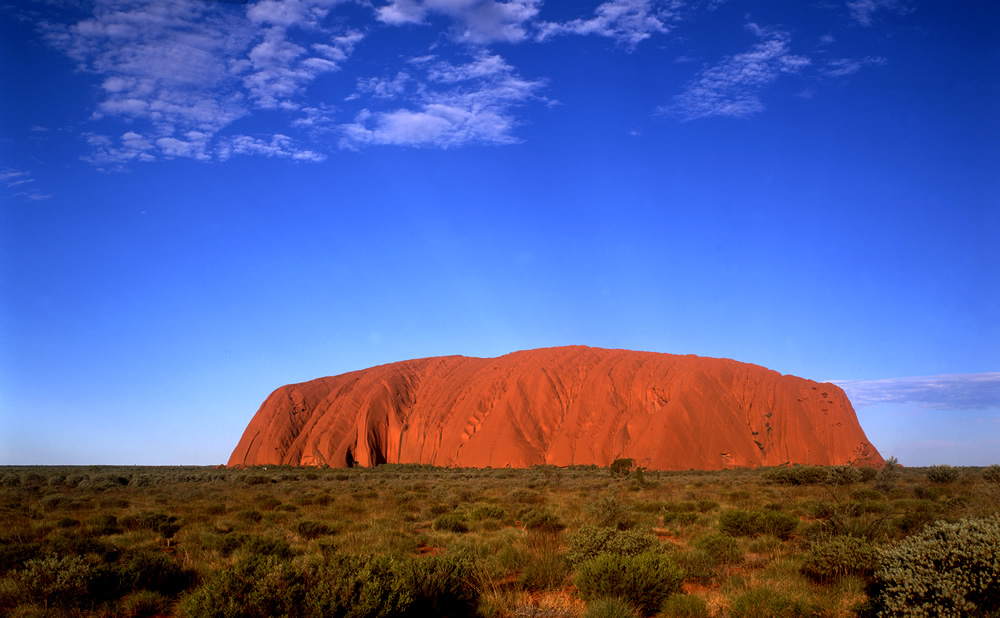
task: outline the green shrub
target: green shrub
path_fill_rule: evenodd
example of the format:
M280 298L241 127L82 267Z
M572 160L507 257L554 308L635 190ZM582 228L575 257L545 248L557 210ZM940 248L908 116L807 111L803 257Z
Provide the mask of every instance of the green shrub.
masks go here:
M623 531L608 527L583 526L569 537L569 547L567 556L572 563L577 564L596 557L603 553L607 553L624 556L633 556L658 549L660 545L657 539L647 534L635 531Z
M873 587L873 604L880 609L880 615L909 616L930 615L941 616L984 615L1000 609L1000 516L986 519L967 519L954 523L938 522L882 552Z
M729 615L736 618L819 616L823 615L822 609L803 599L796 598L785 592L765 587L759 587L746 590L737 595L732 599L729 610Z
M711 615L709 611L707 602L700 596L688 594L673 594L666 600L661 608L661 615L665 617L678 618L707 618Z
M719 517L719 527L721 532L733 536L748 536L771 535L784 539L788 538L798 525L798 520L793 514L771 511L765 511L759 512L734 509L722 512Z
M525 530L540 532L546 532L556 534L564 530L566 526L562 522L557 516L547 511L535 511L526 518L523 525Z
M878 471L873 467L869 466L865 466L858 469L861 477L861 482L867 483L872 481L877 478Z
M588 505L587 510L595 524L599 527L609 527L621 530L628 530L635 526L636 520L632 509L615 496L611 495L606 495L601 497L596 501Z
M263 519L263 514L257 510L251 509L245 509L236 514L237 518L248 523L260 523Z
M278 538L252 535L245 537L235 537L240 541L238 545L244 554L248 555L265 556L272 556L283 560L290 559L294 554L290 545L286 540Z
M820 466L805 466L798 465L791 467L780 467L767 469L762 475L765 480L772 483L791 485L799 485L818 484L824 482L827 478L827 470Z
M582 618L638 618L639 615L636 609L628 602L619 598L601 598L589 603Z
M844 486L854 484L860 482L862 478L860 473L857 469L850 465L834 466L827 469L826 482L831 484Z
M50 606L67 608L79 606L86 598L90 581L94 574L94 569L82 557L74 555L51 555L26 561L22 570L16 572L15 577L23 595L27 598L46 607Z
M951 483L957 480L959 476L959 470L948 465L938 465L927 468L926 477L931 483L944 484Z
M730 536L719 534L714 534L698 539L694 544L695 548L705 552L712 560L716 565L729 564L736 564L740 562L742 558L742 553L736 541Z
M194 618L265 618L275 616L291 616L302 615L302 601L305 591L303 578L288 563L274 556L264 555L244 555L230 567L223 570L183 600L180 608L182 614Z
M468 531L468 527L466 525L463 517L458 514L453 513L449 514L443 514L434 519L433 526L434 530L439 531L445 531L459 533L464 533Z
M983 478L988 482L1000 484L1000 465L994 464L985 468L982 473Z
M418 617L424 616L457 617L474 615L477 602L477 595L469 583L471 579L471 565L467 561L447 556L436 556L415 560L406 561L400 573L403 585L413 599L411 605L405 609L404 615Z
M548 590L560 588L563 584L570 569L570 565L565 554L561 552L560 543L557 536L542 532L529 532L525 545L527 550L522 556L521 572L517 580L526 590Z
M88 523L94 532L99 535L104 536L119 534L123 532L123 527L120 525L116 516L108 513L102 513L89 518Z
M851 575L857 575L867 579L871 577L878 559L877 550L865 540L853 537L840 536L815 543L810 547L800 571L814 582L828 584Z
M333 529L326 523L306 520L301 520L295 526L295 531L302 537L310 540L333 533Z
M177 561L164 554L155 552L139 552L128 556L123 565L126 571L132 578L132 588L153 591L172 596L176 595L192 586L195 580L195 572L184 569Z
M618 458L610 464L608 469L613 476L622 477L630 475L635 465L634 459L629 458Z
M506 516L506 511L501 507L497 505L487 504L483 504L478 506L470 513L470 517L474 520L480 521L483 520L503 520Z
M864 488L856 490L851 493L852 500L860 501L877 501L882 499L882 494L876 490Z
M140 590L125 597L116 605L119 615L138 618L143 617L166 616L170 615L172 602L170 598L160 593L148 590Z
M693 550L675 554L673 557L677 565L685 571L687 580L707 585L717 582L720 576L719 564L703 550Z
M283 503L276 498L267 494L265 494L257 497L256 501L258 508L259 508L265 511L272 511Z
M471 579L469 567L466 561L445 556L401 561L384 556L358 556L337 554L319 561L313 561L305 566L303 576L305 590L299 615L309 618L331 616L350 618L370 618L404 616L470 616L474 614L476 595L467 582Z
M705 499L701 499L696 504L696 509L701 513L705 513L710 512L716 509L720 506L718 502L711 500Z
M917 499L935 501L941 497L941 489L937 487L927 487L920 485L918 485L913 488L914 495Z
M606 597L617 597L633 603L643 615L650 616L656 614L668 596L680 590L684 577L684 572L672 565L664 554L648 552L634 556L622 556L604 553L580 565L575 582L580 595L584 600L591 601Z

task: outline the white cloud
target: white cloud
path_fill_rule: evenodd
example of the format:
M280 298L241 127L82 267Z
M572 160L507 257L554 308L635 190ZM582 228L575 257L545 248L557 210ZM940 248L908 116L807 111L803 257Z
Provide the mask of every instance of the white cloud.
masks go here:
M831 77L844 77L856 73L866 66L875 66L884 64L887 59L880 57L867 57L863 58L845 58L835 59L828 61L822 71L822 73Z
M596 7L594 17L587 19L577 19L563 23L546 23L541 26L541 39L560 34L597 35L612 38L627 46L632 47L655 34L662 34L670 31L672 24L677 18L677 11L680 7L680 3L674 2L667 4L650 0L611 0Z
M422 23L427 10L415 0L393 0L389 5L381 7L376 11L377 19L385 23L392 25L413 24Z
M542 0L422 0L391 0L390 4L377 8L376 17L385 24L396 25L426 23L428 15L436 14L446 16L452 20L452 37L457 41L480 45L499 41L508 42L521 42L529 37L528 27L531 21L538 13Z
M674 115L685 121L714 116L745 117L764 111L764 106L760 98L760 91L784 74L795 74L812 62L806 57L792 54L789 49L790 38L787 33L763 28L749 23L747 28L763 40L746 52L727 57L719 63L700 72L673 101L671 105L661 108L661 112Z
M874 20L873 16L876 12L885 10L900 13L904 13L909 12L909 8L906 3L901 0L847 0L846 5L851 17L863 26L871 26Z
M32 185L35 181L30 172L8 168L0 172L0 183L4 184L6 188L11 189L18 188L10 194L16 198L28 201L41 201L49 199L54 195L43 193Z
M26 172L9 169L0 173L0 182L2 182L9 188L34 182L34 179L30 177L30 173Z
M430 58L417 59L412 64L426 73L426 81L422 83L413 80L415 92L407 93L404 88L411 78L376 83L362 82L365 88L375 88L390 100L404 99L408 105L382 111L362 110L352 122L341 127L343 136L339 144L346 149L370 145L398 145L420 147L450 148L471 144L506 144L518 142L512 132L517 123L513 114L514 107L537 97L543 82L525 80L498 55L480 54L467 63L455 64ZM404 87L383 88L385 83L395 83Z
M1000 372L944 375L925 377L912 377L865 381L836 381L832 382L845 390L855 407L889 403L915 403L925 408L943 410L958 410L992 408L1000 408Z
M281 134L274 134L269 142L256 138L244 135L238 135L224 141L219 148L219 158L225 160L235 154L240 155L256 155L272 157L290 158L294 160L319 162L326 159L325 155L309 150L300 148L291 137Z
M339 0L263 0L246 6L197 0L96 0L92 17L69 25L43 24L45 38L77 63L80 70L101 76L100 96L92 120L125 123L136 138L114 138L96 133L85 136L93 149L87 159L102 165L178 157L209 159L218 151L211 144L230 124L261 109L277 109L295 112L303 108L304 88L321 75L339 70L363 36L358 32L327 28L324 21Z

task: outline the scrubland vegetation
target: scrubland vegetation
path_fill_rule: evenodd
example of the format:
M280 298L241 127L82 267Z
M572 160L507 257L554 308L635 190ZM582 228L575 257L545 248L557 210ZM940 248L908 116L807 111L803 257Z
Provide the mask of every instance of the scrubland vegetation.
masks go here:
M792 467L704 472L643 472L620 460L609 468L445 469L414 465L383 465L373 469L256 468L252 469L82 467L0 468L0 615L19 616L475 616L492 617L591 616L1000 616L1000 468L901 468L892 460L882 469Z

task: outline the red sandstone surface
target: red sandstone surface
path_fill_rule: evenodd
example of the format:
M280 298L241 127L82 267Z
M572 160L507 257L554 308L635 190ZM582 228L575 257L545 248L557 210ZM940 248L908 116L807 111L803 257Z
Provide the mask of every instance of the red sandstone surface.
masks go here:
M624 456L649 469L719 469L740 466L769 466L793 463L820 465L881 464L882 458L868 440L845 393L836 385L815 382L732 360L583 347L564 347L517 352L497 358L441 357L400 362L278 388L266 400L251 421L229 460L229 466L274 464L342 467L386 463L412 463L466 467L595 464L602 466Z

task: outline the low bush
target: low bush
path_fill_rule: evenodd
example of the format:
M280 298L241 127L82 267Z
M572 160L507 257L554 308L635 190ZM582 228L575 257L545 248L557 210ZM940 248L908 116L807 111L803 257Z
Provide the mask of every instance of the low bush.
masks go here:
M644 533L633 531L622 531L615 528L607 527L583 526L569 537L569 547L567 556L572 563L577 564L596 557L601 554L606 553L622 556L633 556L658 549L660 545L656 538Z
M797 598L785 592L767 587L759 587L746 590L735 596L731 602L728 615L734 618L748 618L796 616L820 616L824 615L821 608L803 599Z
M881 553L871 596L881 615L906 616L934 615L939 616L984 615L1000 610L1000 516L986 519L967 519L954 523L938 522Z
M547 533L529 532L525 544L527 551L521 554L521 572L518 578L518 582L524 589L537 591L557 589L562 586L570 570L570 564L566 556L561 550L561 544L557 536Z
M825 468L820 466L805 466L798 465L791 467L780 467L767 469L762 475L765 480L775 484L796 485L805 485L822 483L827 480L827 472Z
M732 536L748 536L771 535L784 539L788 538L798 525L798 519L792 514L773 511L747 511L739 509L733 509L721 513L719 517L719 528L722 533Z
M707 618L711 615L707 603L702 597L689 594L673 594L664 603L661 608L660 614L665 617L678 618Z
M619 598L601 598L594 601L588 605L583 615L583 618L638 618L639 615L637 611L631 604L624 600Z
M988 482L1000 484L1000 465L994 464L985 468L982 473L983 478Z
M283 539L272 537L251 535L246 537L235 537L243 554L261 556L272 556L281 559L290 559L294 553L289 543Z
M951 483L957 480L959 476L959 470L948 465L938 465L927 468L926 477L930 482L940 484L946 484Z
M832 583L850 575L856 575L866 579L871 577L878 559L877 550L869 543L863 539L852 537L838 536L830 539L814 543L810 548L801 569L802 573L816 583Z
M471 519L479 521L486 520L503 520L506 516L506 511L501 507L497 505L487 504L483 504L476 507L470 514Z
M295 532L305 539L315 539L321 536L332 534L334 531L327 523L305 520L301 520L295 526Z
M694 544L695 548L702 551L711 558L716 565L731 564L736 564L740 562L742 558L742 552L736 542L731 536L720 534L714 534L698 539Z
M694 512L664 512L662 519L664 524L691 525L697 522L698 518L698 514Z
M22 570L16 572L14 578L24 597L47 608L51 606L62 608L77 607L86 599L90 582L94 575L94 568L80 556L72 555L51 555L26 561Z
M616 528L620 530L627 530L633 528L636 523L635 516L632 509L617 497L612 495L605 495L589 505L587 510L596 526Z
M713 511L719 507L719 503L715 501L706 499L701 499L696 504L696 509L701 513L707 513Z
M224 569L181 602L180 609L181 614L193 618L263 618L273 616L288 616L303 615L302 604L305 588L302 576L296 572L288 562L271 555L245 555L236 561L231 567Z
M433 525L434 530L439 531L443 531L459 533L464 533L469 530L462 516L454 513L446 514L440 515L434 520Z
M854 484L859 482L863 479L859 470L849 465L842 466L835 466L828 468L827 473L826 482L831 484L844 486Z
M575 583L580 595L584 600L591 601L607 597L624 599L634 604L643 615L648 616L656 614L668 596L679 591L684 578L684 572L671 564L667 557L660 553L649 552L633 556L622 556L605 553L579 565Z
M555 515L547 511L535 511L526 517L523 523L525 530L557 534L566 528L565 524Z

